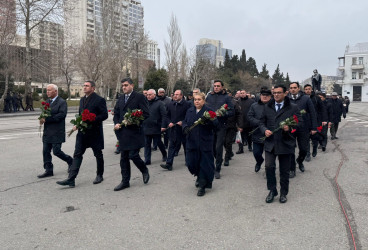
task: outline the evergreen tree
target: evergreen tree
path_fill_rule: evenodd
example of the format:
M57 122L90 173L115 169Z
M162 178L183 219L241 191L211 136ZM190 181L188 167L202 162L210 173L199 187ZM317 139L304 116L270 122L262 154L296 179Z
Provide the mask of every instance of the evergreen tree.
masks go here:
M254 76L258 76L259 74L256 64L256 62L254 58L250 57L249 58L246 65L247 70L251 76L252 74L253 78Z
M174 92L176 90L182 90L185 97L186 96L187 96L191 90L191 87L188 81L186 81L183 79L179 79L175 84L174 88Z
M166 89L167 87L168 79L168 75L166 70L165 69L161 69L157 70L156 67L151 67L148 73L147 72L146 80L144 84L144 89L153 89L158 90L156 89L162 88Z
M261 77L265 79L269 79L270 75L269 77L269 72L266 67L267 65L265 62L263 66L262 65L262 70L259 75Z
M230 58L228 52L228 50L226 50L225 55L224 63L224 67L225 69L229 69L233 68L231 66Z
M247 62L245 50L243 48L242 53L242 54L239 60L239 69L243 71L244 73L247 69Z
M289 76L287 71L287 74L284 82L286 86L289 86L290 82Z
M272 83L273 85L278 84L283 84L284 82L283 75L284 74L280 73L279 64L278 64L276 69L272 77Z
M238 66L240 66L239 63L238 55L234 55L231 59L230 61L231 65L231 68L234 73L237 73L240 67Z

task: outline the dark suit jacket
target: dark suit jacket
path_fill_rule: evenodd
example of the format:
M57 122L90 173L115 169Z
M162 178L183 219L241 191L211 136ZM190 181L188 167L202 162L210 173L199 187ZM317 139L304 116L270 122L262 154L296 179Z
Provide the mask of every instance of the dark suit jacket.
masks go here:
M148 101L149 109L149 117L145 120L143 124L144 132L145 135L157 135L161 134L161 128L166 128L166 113L167 115L165 104L157 98L151 101Z
M86 130L85 134L79 131L77 135L77 143L83 143L86 148L91 147L102 150L104 147L103 124L103 121L108 118L108 113L105 99L93 92L88 98L84 97L80 99L79 115L81 115L85 109L88 109L91 113L95 113L96 115L95 121L91 123L92 127Z
M285 97L284 101L284 105L280 111L276 113L275 104L275 100L273 99L265 105L265 107L262 119L261 117L260 130L264 136L266 130L270 130L272 131L279 127L279 123L294 115L298 115L299 122L298 127L302 125L303 121L301 116L299 114L299 109L297 105L291 103L289 98ZM275 155L286 154L292 154L295 152L296 140L290 130L286 132L282 129L277 130L279 131L274 132L271 136L266 138L264 142L264 150L271 153L273 149Z
M133 91L130 95L126 104L125 101L125 94L121 96L118 100L114 109L114 124L123 123L125 113L129 110L140 109L143 111L143 115L146 120L149 116L149 109L147 100L144 95ZM143 121L142 121L139 126L134 125L126 126L123 125L121 129L117 132L120 144L120 149L124 151L127 150L136 150L144 147L145 142L144 139L143 129L142 125Z
M46 143L61 143L65 142L65 120L67 113L67 104L65 100L58 96L55 100L50 106L51 110L51 116L46 118L45 121L44 125L43 142Z

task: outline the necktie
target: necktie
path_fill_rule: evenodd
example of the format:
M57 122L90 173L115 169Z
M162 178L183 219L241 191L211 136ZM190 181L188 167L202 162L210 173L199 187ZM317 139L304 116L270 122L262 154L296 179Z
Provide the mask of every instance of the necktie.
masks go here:
M128 101L129 97L129 95L125 95L125 103Z
M293 95L293 96L294 101L297 97L297 95Z
M277 105L277 109L276 112L279 112L281 108L281 104L275 104Z

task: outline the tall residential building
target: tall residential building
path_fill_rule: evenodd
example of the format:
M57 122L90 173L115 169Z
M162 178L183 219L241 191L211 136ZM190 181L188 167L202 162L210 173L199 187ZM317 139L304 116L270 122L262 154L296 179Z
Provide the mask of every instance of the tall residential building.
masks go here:
M150 40L147 43L146 47L146 51L147 59L153 61L155 64L157 69L161 68L160 67L160 49L158 48L158 44L156 41Z
M53 22L43 21L38 26L34 31L33 36L36 40L39 45L39 49L43 50L47 50L51 52L50 79L52 81L61 76L61 68L63 60L64 50L64 27L61 25Z
M1 29L7 31L6 37L3 37L3 33L2 35L2 39L9 39L9 41L2 41L3 43L10 42L14 37L16 33L16 1L14 0L1 0L0 3L0 25Z
M339 66L338 70L343 79L337 82L342 85L342 96L348 96L350 100L355 101L364 102L368 102L368 42L363 43L359 43L353 46L347 45L345 51L344 57L339 57Z
M205 58L205 59L209 60L213 63L218 67L219 67L221 63L223 65L225 57L226 51L228 51L229 58L230 57L232 57L232 50L224 48L223 49L223 44L220 40L216 40L212 39L203 38L199 40L199 45L196 46L197 57Z

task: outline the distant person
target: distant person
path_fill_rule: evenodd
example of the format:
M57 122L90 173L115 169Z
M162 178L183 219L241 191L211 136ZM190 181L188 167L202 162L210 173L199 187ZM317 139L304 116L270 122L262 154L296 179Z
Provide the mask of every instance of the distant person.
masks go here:
M167 96L166 97L165 89L161 88L159 88L157 98L162 101L165 105L166 111L168 107L168 106L171 101L171 98ZM164 143L165 149L168 149L168 144L169 140L168 139L168 134L166 130L165 132L163 132ZM155 141L154 144L155 146Z
M341 121L341 116L343 116L345 120L346 116L346 111L341 100L337 98L338 94L335 92L333 92L330 101L332 105L332 111L333 115L332 118L332 123L330 131L331 135L331 140L339 139L336 136L338 130L339 124Z
M33 99L32 94L31 92L27 94L26 99L26 109L25 109L26 111L31 110L29 111L34 111L33 104Z
M321 75L318 72L316 68L313 72L312 79L311 77L313 87L313 91L321 91L321 87L322 79Z
M350 100L348 96L345 96L344 101L346 113L348 113L349 110Z
M19 106L17 94L14 92L13 92L12 96L13 112L15 112L19 111Z
M17 96L18 96L18 102L23 111L25 110L24 106L23 105L23 97L19 92Z
M68 173L70 170L70 168L73 162L73 158L65 153L61 150L62 145L65 141L65 120L67 113L67 104L65 100L58 96L58 87L53 84L49 84L46 89L47 89L46 95L49 99L47 101L50 105L51 112L51 116L39 120L40 125L44 125L44 131L42 139L43 143L43 166L46 171L42 174L38 175L38 178L43 178L53 176L53 165L52 161L51 150L53 151L53 154L68 164Z

